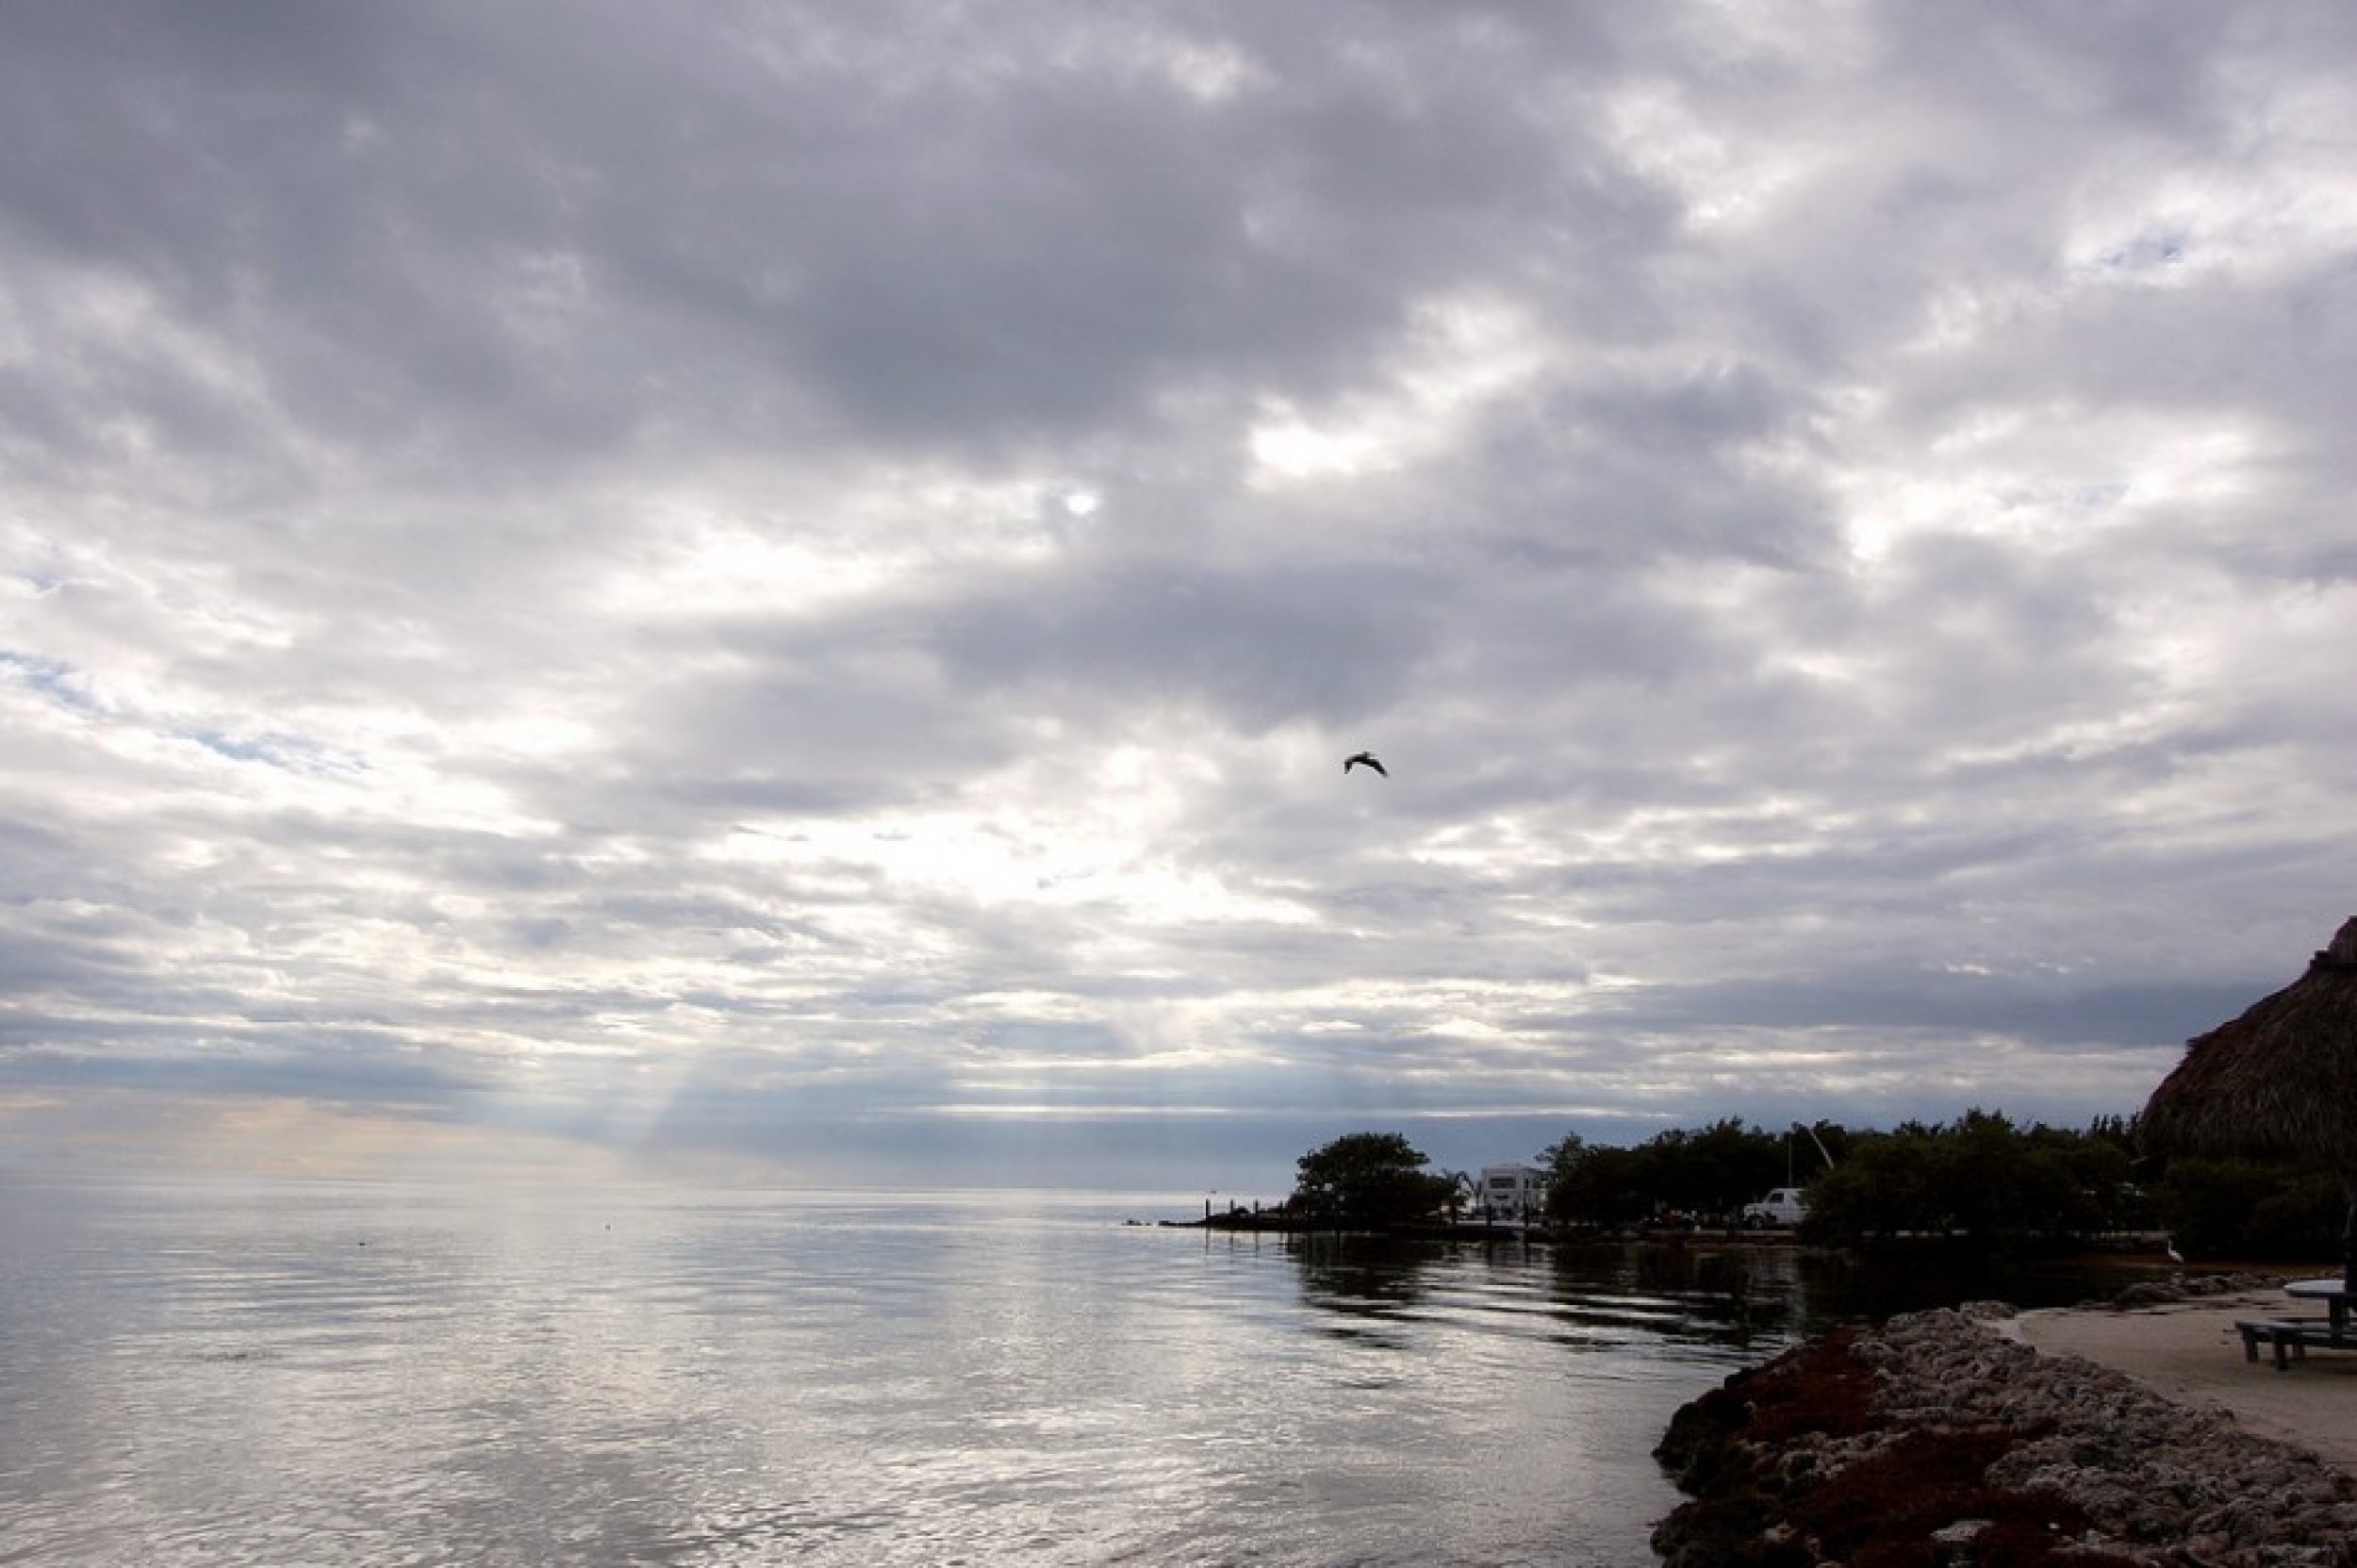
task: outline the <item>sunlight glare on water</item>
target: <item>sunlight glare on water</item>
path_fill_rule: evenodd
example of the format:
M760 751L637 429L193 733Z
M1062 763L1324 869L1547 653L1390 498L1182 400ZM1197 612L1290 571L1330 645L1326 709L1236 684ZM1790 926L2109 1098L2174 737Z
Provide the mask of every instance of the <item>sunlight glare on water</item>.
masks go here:
M962 1562L1326 1564L1649 1563L1649 1525L1676 1501L1648 1453L1675 1406L1784 1343L1780 1283L1764 1257L1735 1282L1647 1278L1620 1252L1597 1259L1517 1244L1376 1249L1122 1223L1173 1213L1172 1204L1032 1194L887 1197L621 1188L580 1192L220 1181L7 1190L0 1223L0 1562L29 1565L272 1563L927 1564Z

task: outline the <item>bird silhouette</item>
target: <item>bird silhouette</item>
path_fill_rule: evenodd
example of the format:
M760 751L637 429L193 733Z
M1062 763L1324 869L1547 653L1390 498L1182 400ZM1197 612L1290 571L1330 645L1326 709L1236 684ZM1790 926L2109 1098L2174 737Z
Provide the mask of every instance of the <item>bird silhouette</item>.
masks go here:
M1370 751L1363 751L1347 757L1343 764L1343 770L1346 775L1356 765L1364 765L1379 775L1388 777L1388 771L1380 761Z

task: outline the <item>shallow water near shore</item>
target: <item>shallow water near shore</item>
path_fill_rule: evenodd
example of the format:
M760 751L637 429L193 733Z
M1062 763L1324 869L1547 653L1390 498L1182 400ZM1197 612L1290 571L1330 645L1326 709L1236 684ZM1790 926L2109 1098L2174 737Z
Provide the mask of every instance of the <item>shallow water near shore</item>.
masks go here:
M1649 1527L1677 1501L1649 1455L1675 1407L1830 1320L1895 1304L1855 1300L1871 1281L1784 1251L1446 1245L1382 1247L1126 1224L1184 1214L1183 1201L1062 1194L865 1195L201 1180L0 1187L0 1562L41 1568L115 1563L1081 1564L1646 1564Z

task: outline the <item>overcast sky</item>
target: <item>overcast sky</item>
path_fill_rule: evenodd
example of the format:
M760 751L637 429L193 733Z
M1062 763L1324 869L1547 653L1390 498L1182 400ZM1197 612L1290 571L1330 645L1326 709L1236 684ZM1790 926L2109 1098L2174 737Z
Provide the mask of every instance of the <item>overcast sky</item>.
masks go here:
M2067 1124L2139 1108L2185 1041L2290 980L2357 903L2357 10L2346 5L1179 3L140 5L56 0L0 11L0 1160L330 1169L588 1158L788 1180L1063 1181L1281 1191L1295 1154L1344 1131L1404 1130L1444 1164L1526 1157L1566 1131L1618 1144L1725 1116L1883 1126L1984 1107Z

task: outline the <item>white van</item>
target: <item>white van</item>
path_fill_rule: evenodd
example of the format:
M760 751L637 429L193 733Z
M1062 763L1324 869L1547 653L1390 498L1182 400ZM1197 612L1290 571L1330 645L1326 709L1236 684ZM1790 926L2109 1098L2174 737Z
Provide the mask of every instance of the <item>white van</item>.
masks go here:
M1744 1205L1740 1219L1746 1228L1796 1227L1806 1217L1807 1211L1804 1188L1787 1187L1772 1190L1762 1200Z

